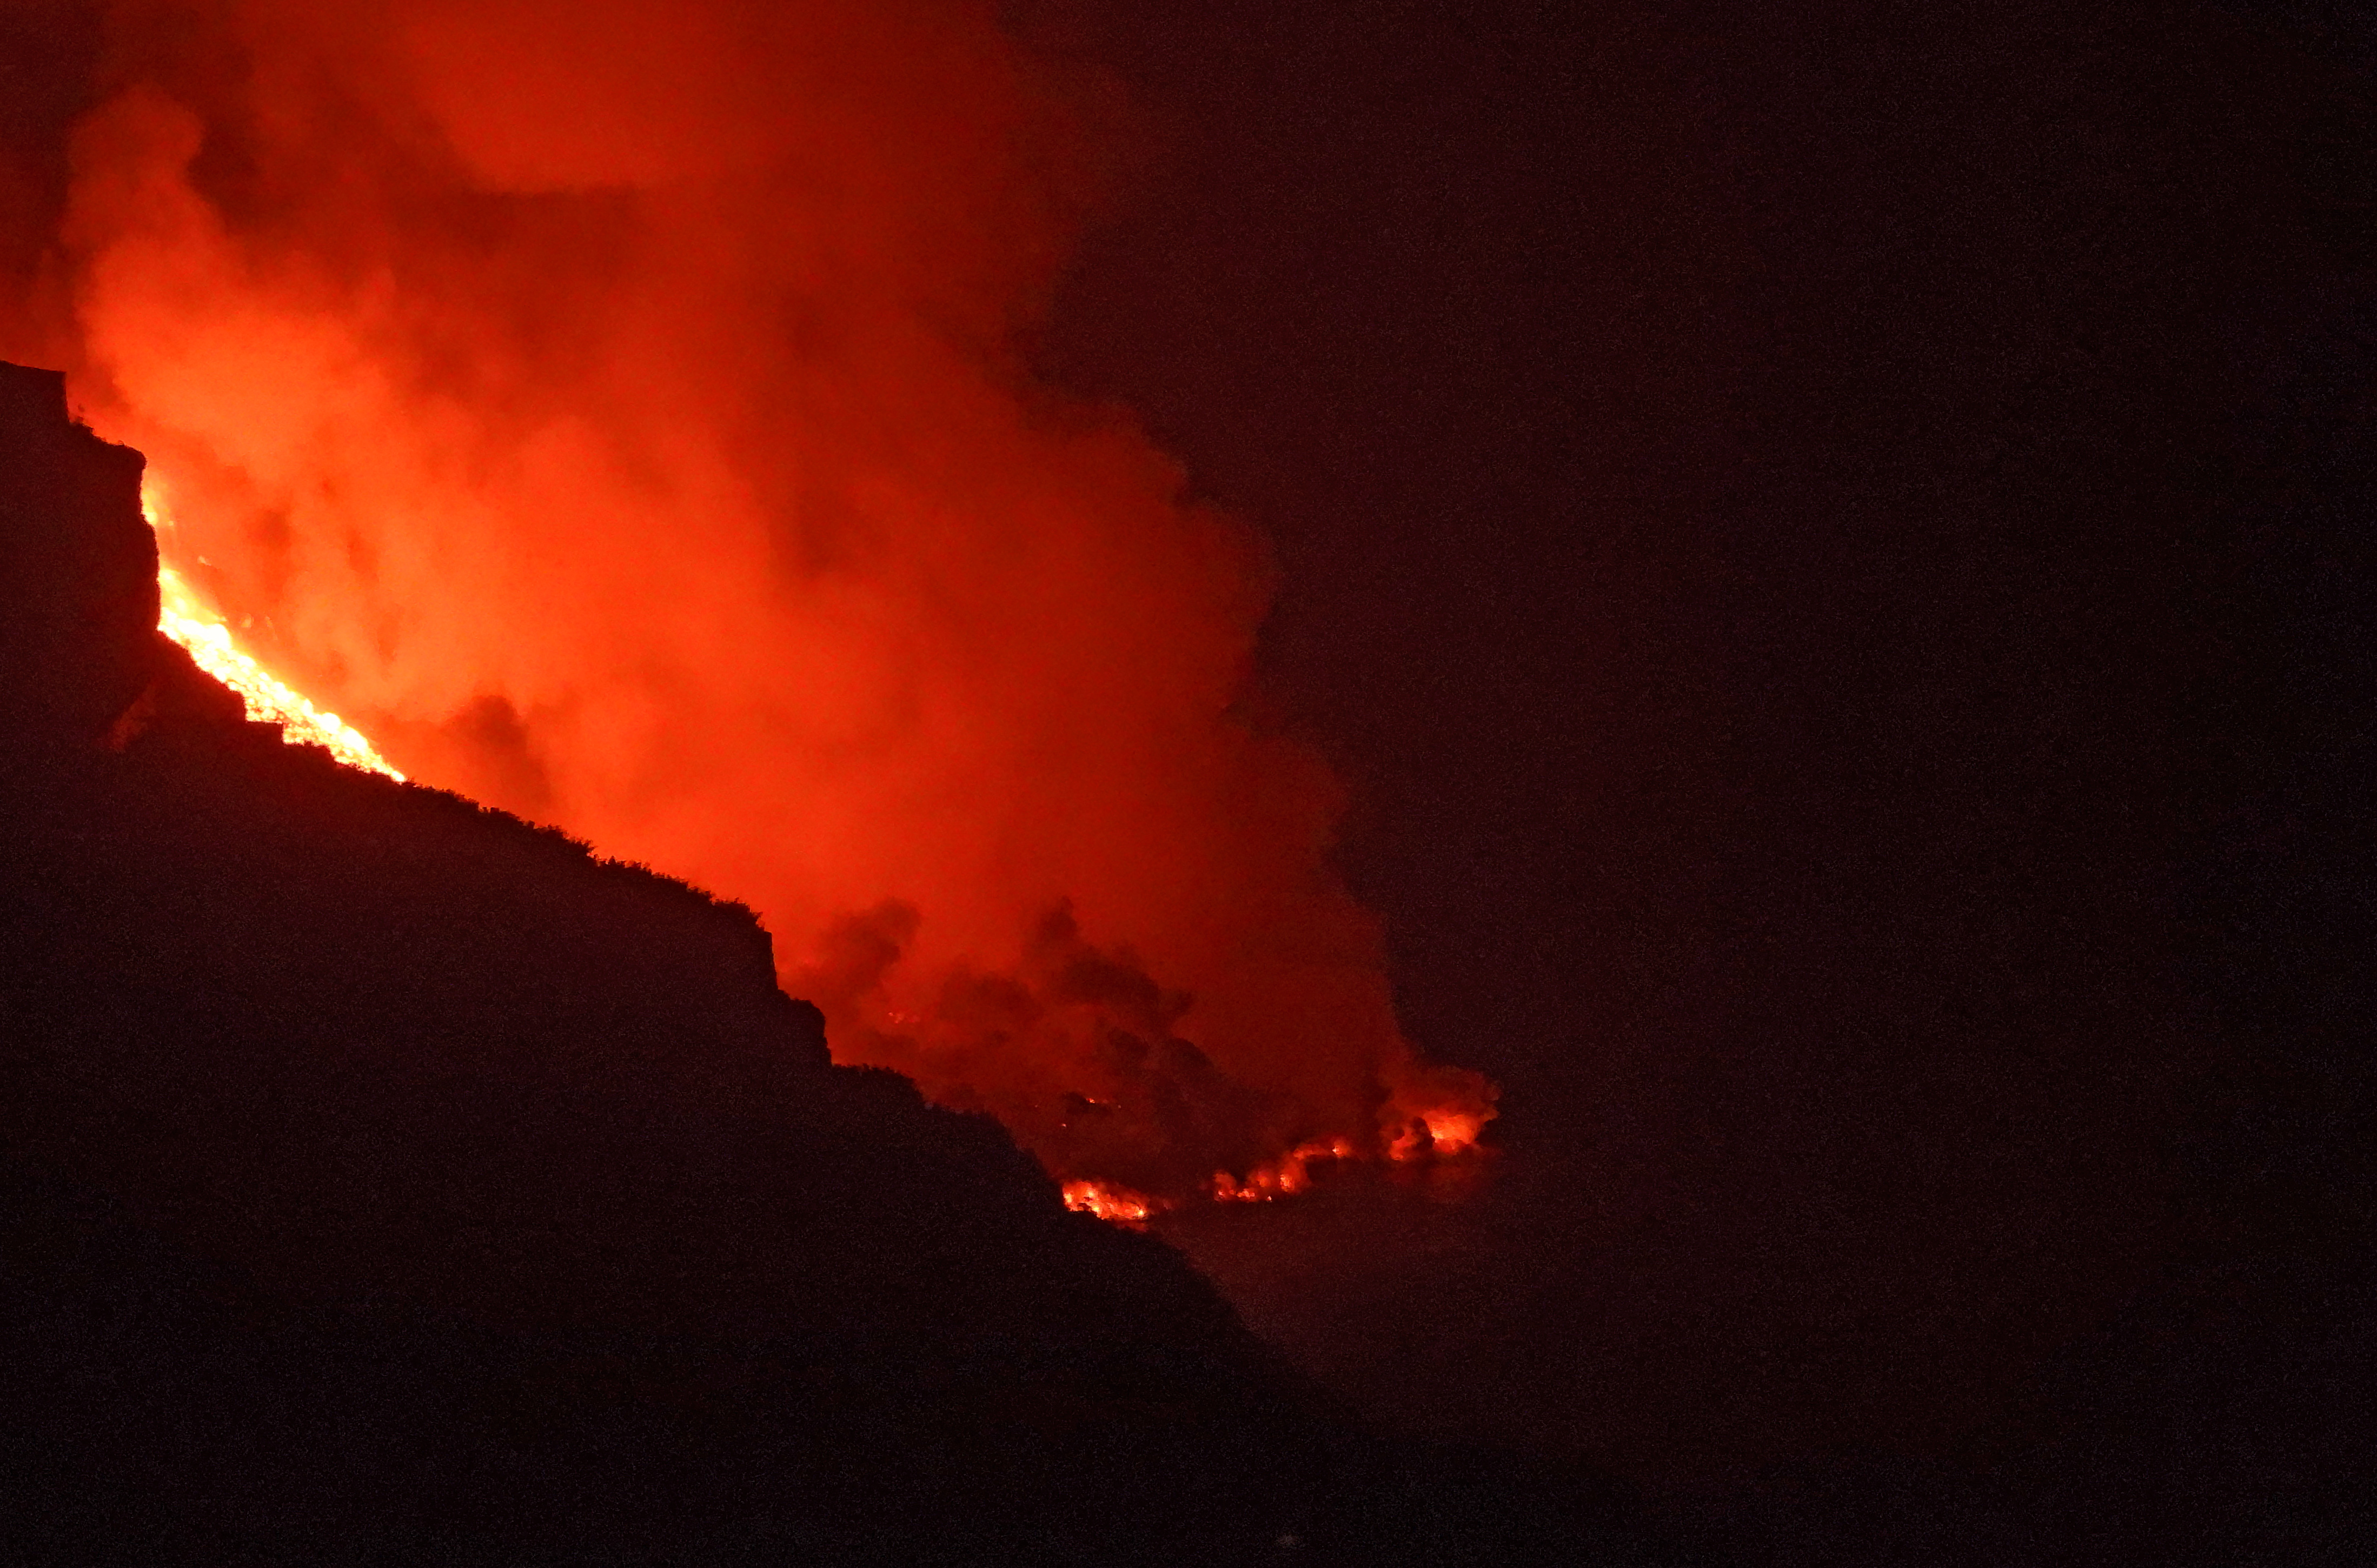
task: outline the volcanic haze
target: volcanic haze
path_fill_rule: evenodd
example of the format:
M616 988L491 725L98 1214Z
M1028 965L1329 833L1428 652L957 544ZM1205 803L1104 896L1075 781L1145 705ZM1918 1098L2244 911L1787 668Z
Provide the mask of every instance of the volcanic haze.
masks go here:
M1490 1113L1491 1087L1470 1072L1422 1064L1396 1028L1377 928L1323 859L1340 792L1315 755L1250 719L1243 694L1267 586L1260 544L1236 521L1183 498L1183 473L1117 410L1083 407L1032 382L1015 350L1096 192L1110 91L1019 51L985 5L424 0L327 7L287 0L109 6L56 114L13 121L6 352L66 365L78 410L102 436L143 449L173 521L163 550L271 668L367 733L399 767L752 904L773 929L785 984L826 1008L838 1056L899 1067L943 1103L992 1110L1056 1170L1176 1193L1327 1137L1377 1151L1422 1119L1457 1145ZM79 12L33 6L17 22L65 37Z

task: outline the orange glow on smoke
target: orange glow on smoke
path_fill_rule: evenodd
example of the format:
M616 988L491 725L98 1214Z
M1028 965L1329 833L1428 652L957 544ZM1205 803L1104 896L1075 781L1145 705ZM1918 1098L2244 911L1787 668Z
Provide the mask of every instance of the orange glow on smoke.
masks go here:
M1020 53L985 3L916 7L823 0L758 8L684 0L173 0L119 7L106 95L76 128L57 275L19 314L66 303L43 326L80 411L103 436L141 448L169 488L186 640L239 658L336 709L364 761L483 799L751 904L769 924L785 986L824 1007L837 1057L898 1068L942 1104L993 1113L1057 1174L1110 1206L1239 1189L1293 1191L1312 1158L1451 1153L1475 1143L1494 1093L1475 1073L1422 1062L1395 1024L1378 926L1326 865L1340 791L1315 754L1247 718L1241 700L1267 591L1261 545L1241 523L1183 497L1183 473L1117 410L1081 407L1033 383L1016 349L1098 184L1103 87Z

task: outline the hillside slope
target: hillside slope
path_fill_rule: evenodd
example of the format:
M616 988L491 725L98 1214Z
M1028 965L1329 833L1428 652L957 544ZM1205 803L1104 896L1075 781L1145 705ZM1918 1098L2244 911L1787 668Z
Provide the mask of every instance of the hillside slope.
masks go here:
M0 370L0 1307L11 1327L0 1452L6 1559L253 1562L805 1561L1248 1561L1312 1507L1344 1445L1203 1280L1159 1241L1067 1212L1049 1179L989 1119L930 1107L897 1075L830 1065L816 1010L778 991L768 937L747 911L453 796L346 769L259 724L155 631L155 545L137 509L140 459L69 424L57 375Z

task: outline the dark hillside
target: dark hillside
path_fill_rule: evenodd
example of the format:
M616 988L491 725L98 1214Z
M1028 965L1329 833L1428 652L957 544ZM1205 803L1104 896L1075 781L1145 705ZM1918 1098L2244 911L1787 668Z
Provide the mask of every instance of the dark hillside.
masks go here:
M793 1561L1263 1562L1296 1529L1349 1541L1417 1496L1314 1410L1207 1285L1162 1243L1065 1211L1050 1180L990 1120L928 1107L903 1078L830 1064L817 1011L779 992L768 938L747 911L452 796L344 769L259 724L155 632L154 545L137 514L138 458L67 424L59 377L9 367L0 378L0 569L9 731L0 779L0 1310L8 1324L3 1561Z

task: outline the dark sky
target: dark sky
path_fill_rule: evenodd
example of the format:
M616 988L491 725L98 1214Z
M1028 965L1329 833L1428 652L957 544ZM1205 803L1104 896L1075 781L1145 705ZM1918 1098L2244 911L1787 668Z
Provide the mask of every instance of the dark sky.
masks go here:
M1270 533L1283 585L1263 648L1267 698L1336 759L1356 792L1341 860L1389 924L1406 1024L1430 1053L1487 1071L1506 1086L1494 1189L1464 1205L1350 1194L1179 1232L1261 1325L1382 1413L1596 1461L1660 1487L1852 1449L1951 1454L2036 1406L2072 1359L2212 1271L2345 1252L2367 1173L2351 1129L2369 1091L2359 1035L2370 563L2359 520L2371 438L2372 88L2361 39L2314 15L2186 7L2080 17L2071 6L1131 6L1070 0L1023 8L1032 27L1129 83L1141 156L1059 294L1040 357L1058 379L1132 404L1204 490Z

